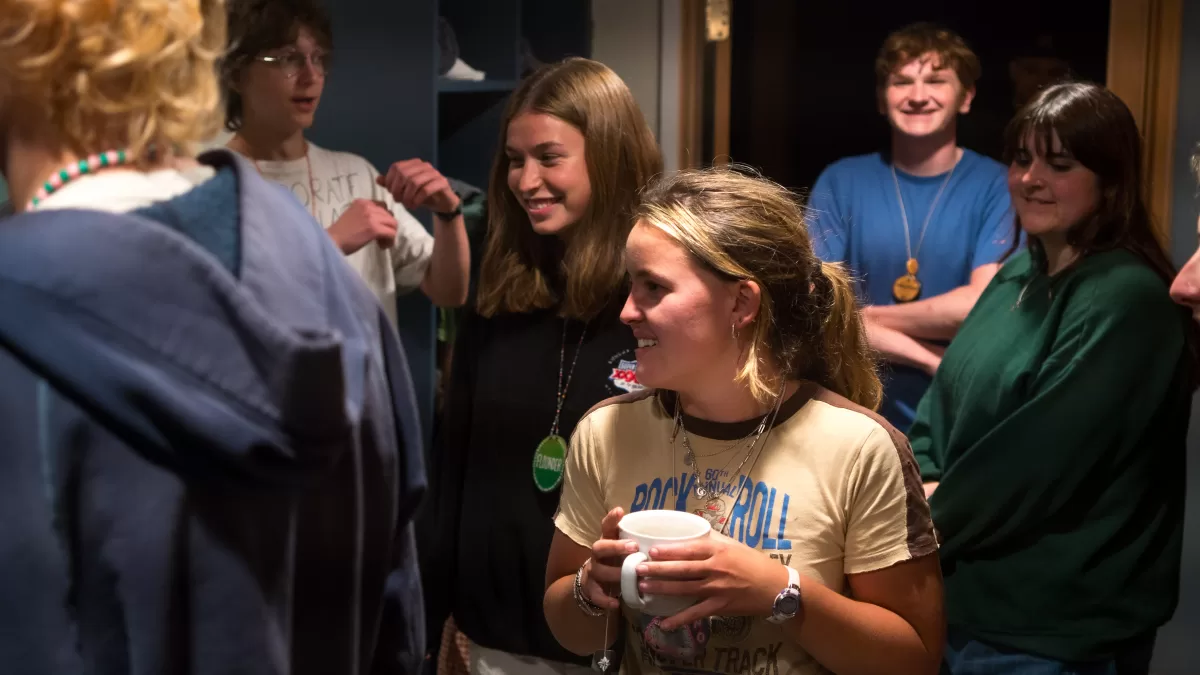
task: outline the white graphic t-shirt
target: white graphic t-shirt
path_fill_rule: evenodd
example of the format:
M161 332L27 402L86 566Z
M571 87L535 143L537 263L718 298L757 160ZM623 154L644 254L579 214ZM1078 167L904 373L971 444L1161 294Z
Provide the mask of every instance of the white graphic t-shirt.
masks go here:
M575 543L588 548L601 536L600 523L608 511L620 505L628 513L651 509L686 510L708 518L715 529L838 593L849 593L846 576L868 572L937 552L937 543L915 460L905 437L876 415L816 385L805 384L783 406L759 453L743 465L749 443L735 441L753 433L759 419L726 425L683 417L698 466L696 474L685 463L679 441L672 448L674 397L670 392L640 391L602 403L580 420L570 443L556 526ZM787 627L752 617L712 617L667 633L658 620L622 605L628 633L622 671L629 674L729 674L816 675L828 672L788 636ZM697 481L722 498L718 503L694 496Z
M308 162L304 158L285 161L255 161L256 165L264 177L289 189L301 203L313 213L320 224L327 229L343 214L355 199L366 199L384 202L397 221L398 229L395 245L387 249L372 243L347 256L347 260L378 298L391 322L396 326L396 295L411 291L419 286L427 270L433 250L433 236L403 206L395 202L390 193L375 183L378 172L365 158L350 153L330 151L308 143ZM312 169L312 188L310 188L309 161Z

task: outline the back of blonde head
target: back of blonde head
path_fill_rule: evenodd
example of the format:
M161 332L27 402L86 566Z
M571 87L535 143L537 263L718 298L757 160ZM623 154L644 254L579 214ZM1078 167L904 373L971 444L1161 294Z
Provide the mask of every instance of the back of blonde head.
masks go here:
M592 318L609 305L624 279L623 245L631 227L638 191L663 168L660 151L647 122L625 83L607 66L587 59L572 58L544 67L526 79L509 99L488 190L489 231L481 268L477 307L484 316L559 306L561 314L575 318ZM509 162L504 150L508 125L516 116L527 112L548 114L576 127L585 138L585 160L591 185L591 202L581 222L573 224L565 252L559 252L560 242L555 238L538 236L532 229L527 213L507 185Z
M658 228L686 249L696 260L722 278L756 281L761 290L761 308L751 326L747 350L738 377L761 403L771 402L781 386L780 378L809 379L863 406L874 409L880 404L882 389L858 310L853 284L841 265L822 263L814 254L805 223L803 207L788 190L770 181L730 167L683 171L660 179L646 189L637 215L640 223Z
M4 105L41 116L61 149L80 155L121 148L144 164L147 149L190 152L197 141L213 136L218 128L221 108L215 64L225 46L225 16L223 0L0 0L0 81L7 86Z

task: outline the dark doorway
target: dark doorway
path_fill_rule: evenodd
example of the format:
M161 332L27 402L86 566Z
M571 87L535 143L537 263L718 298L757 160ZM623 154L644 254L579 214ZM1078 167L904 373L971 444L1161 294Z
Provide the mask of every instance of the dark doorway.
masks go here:
M733 3L730 154L733 160L760 168L769 177L791 188L809 188L824 167L838 158L884 149L888 139L887 125L876 109L873 63L879 46L889 32L914 21L935 21L961 34L979 57L984 68L972 112L959 121L959 144L998 158L1002 128L1013 112L1014 87L1010 75L1010 61L1020 54L1057 54L1069 62L1072 77L1103 83L1106 72L1109 12L1108 0L1012 0L1002 3L966 3L959 0L933 0L923 3L891 3L878 0L800 3L793 0L752 0ZM1042 63L1023 61L1026 74L1043 67Z

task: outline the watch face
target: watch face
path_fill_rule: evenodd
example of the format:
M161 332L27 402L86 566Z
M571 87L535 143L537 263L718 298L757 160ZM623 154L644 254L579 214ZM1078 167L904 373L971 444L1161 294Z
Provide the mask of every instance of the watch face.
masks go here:
M798 594L787 593L789 594L783 594L775 601L775 611L779 614L786 616L793 616L798 612L800 601Z

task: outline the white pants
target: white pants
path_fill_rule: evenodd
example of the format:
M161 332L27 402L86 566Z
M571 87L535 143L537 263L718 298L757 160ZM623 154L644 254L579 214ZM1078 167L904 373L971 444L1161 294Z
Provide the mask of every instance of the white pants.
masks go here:
M483 647L473 642L469 643L471 675L589 675L594 672L587 667L513 654Z

